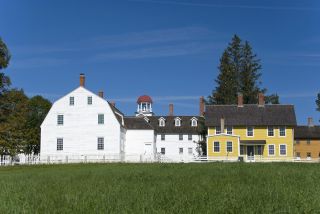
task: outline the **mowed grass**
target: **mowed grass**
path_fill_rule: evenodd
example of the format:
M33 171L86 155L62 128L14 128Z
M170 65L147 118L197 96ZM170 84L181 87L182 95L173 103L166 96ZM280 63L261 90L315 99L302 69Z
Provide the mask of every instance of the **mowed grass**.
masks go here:
M320 164L280 163L251 164L235 163L206 163L204 164L89 164L55 165L0 167L0 213L320 213Z

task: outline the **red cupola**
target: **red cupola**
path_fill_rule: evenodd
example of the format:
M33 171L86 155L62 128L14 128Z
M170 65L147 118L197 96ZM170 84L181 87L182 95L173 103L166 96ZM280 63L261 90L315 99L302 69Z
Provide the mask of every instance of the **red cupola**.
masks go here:
M137 109L136 116L153 116L152 108L152 104L153 102L151 97L147 95L141 95L137 100L137 105L138 103Z
M151 97L147 95L142 95L144 96L140 96L137 101L138 104L145 103L153 103L152 98Z

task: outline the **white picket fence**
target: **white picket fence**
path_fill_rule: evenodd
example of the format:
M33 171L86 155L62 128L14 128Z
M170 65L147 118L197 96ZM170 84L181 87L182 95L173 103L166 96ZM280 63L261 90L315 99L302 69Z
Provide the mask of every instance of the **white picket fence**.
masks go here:
M156 162L163 163L196 163L219 162L235 162L240 161L236 158L232 158L220 157L213 158L190 156L168 156L160 154L156 154L155 156L139 155L130 155L122 156L118 154L98 155L72 155L60 156L50 155L46 156L34 155L28 155L20 154L14 157L6 155L0 157L0 166L21 165L50 164L57 164L80 163L110 163L114 162L143 163L152 163ZM260 158L253 161L243 160L246 162L297 162L316 163L320 163L320 159L297 159L297 158L282 160L266 158Z

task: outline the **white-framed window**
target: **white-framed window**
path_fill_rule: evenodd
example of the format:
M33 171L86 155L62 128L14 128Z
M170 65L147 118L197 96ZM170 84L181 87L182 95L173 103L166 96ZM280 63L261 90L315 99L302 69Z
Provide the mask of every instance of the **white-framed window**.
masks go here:
M97 142L97 149L100 150L104 150L104 138L102 137L98 137Z
M221 134L221 127L220 126L216 126L215 129L215 133L217 134Z
M191 124L192 127L196 127L197 125L197 120L196 119L192 119Z
M311 152L307 152L306 155L307 153L307 158L310 159L311 157Z
M227 151L228 153L232 153L233 151L233 143L228 141L227 144Z
M258 155L262 155L262 147L263 149L262 145L257 145L257 153Z
M279 129L279 134L281 137L285 137L286 135L286 127L284 126L280 126Z
M179 140L182 141L183 139L183 134L179 134Z
M232 126L227 126L226 128L227 134L232 135L233 134L233 130Z
M273 137L274 135L274 127L272 126L268 126L268 133L267 133L269 137Z
M214 152L220 152L220 142L216 141L215 143L214 141Z
M181 122L180 118L176 118L175 121L175 126L181 127L179 126L181 126Z
M98 124L104 124L104 114L98 114Z
M300 152L296 152L296 157L299 158L300 158L301 154L300 156Z
M244 145L240 145L240 155L244 155Z
M57 138L57 151L62 151L63 149L63 138Z
M60 114L58 115L57 116L57 125L63 125L64 123L64 115Z
M162 117L160 120L159 118L159 125L160 127L164 127L165 125L165 121Z
M193 149L192 148L188 148L188 154L191 155L193 154Z
M88 105L92 105L92 96L88 96L87 99L87 103Z
M69 105L72 106L74 105L74 97L72 96L70 97L69 98Z
M192 141L193 137L192 139L192 134L188 134L188 141Z
M180 155L183 154L183 148L179 148L179 153Z
M307 141L307 145L310 145L311 144L311 140L309 138Z
M251 125L250 127L247 127L247 137L253 137L254 135L254 129Z
M165 141L165 134L161 134L161 141Z
M163 154L163 156L166 152L165 148L163 146L161 149L161 154Z
M274 156L275 154L275 145L271 144L273 145L268 145L268 155L270 156Z
M286 144L280 144L279 147L279 152L281 156L286 156L287 154L287 149Z

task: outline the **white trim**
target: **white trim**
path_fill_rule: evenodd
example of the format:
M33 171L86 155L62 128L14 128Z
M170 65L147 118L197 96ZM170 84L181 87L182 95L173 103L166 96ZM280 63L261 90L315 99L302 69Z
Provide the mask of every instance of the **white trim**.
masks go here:
M221 128L220 126L220 132L221 133L217 133L217 127L219 127L219 126L215 126L215 135L223 134Z
M279 156L287 156L287 144L279 144ZM284 155L281 154L281 145L284 145L285 147L286 154Z
M254 136L254 128L255 130L254 126L247 126L246 129L246 137L251 138L255 137ZM252 127L253 136L252 134L252 136L248 136L248 127Z
M287 135L287 133L286 126L280 126L278 127L279 131L279 137L285 138ZM280 135L280 127L284 127L285 131L285 135L283 136Z
M180 127L181 125L181 119L178 117L177 117L173 120L175 120L175 125L176 127Z
M229 135L233 135L233 126L225 126L227 127L225 128L226 132L225 133ZM230 128L231 127L231 134L228 134L228 127Z
M267 147L268 145L267 151L268 149L268 156L275 156L276 152L276 149L275 144L268 144ZM272 155L269 154L269 146L270 146L273 145L274 149L274 154Z

